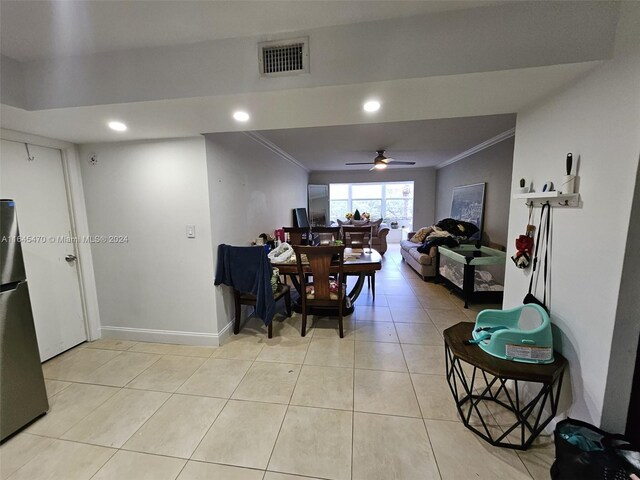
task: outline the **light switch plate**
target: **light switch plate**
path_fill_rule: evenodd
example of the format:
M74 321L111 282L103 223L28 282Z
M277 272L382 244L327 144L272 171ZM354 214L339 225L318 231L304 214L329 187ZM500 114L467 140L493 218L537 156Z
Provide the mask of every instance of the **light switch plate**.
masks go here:
M187 238L194 238L196 237L195 230L195 225L188 225L187 224L186 229Z

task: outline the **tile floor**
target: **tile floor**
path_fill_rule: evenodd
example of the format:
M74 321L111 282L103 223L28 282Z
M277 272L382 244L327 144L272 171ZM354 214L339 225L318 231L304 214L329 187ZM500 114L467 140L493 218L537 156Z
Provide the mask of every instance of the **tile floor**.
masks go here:
M491 447L471 433L458 421L445 378L442 330L460 321L472 321L480 305L464 311L462 301L441 286L423 282L401 259L397 247L392 245L384 258L384 268L377 276L376 300L363 293L352 316L345 319L345 339L338 339L336 319L315 318L306 338L299 337L300 317L278 318L273 340L266 339L266 330L259 321L249 320L239 335L220 348L140 343L105 339L80 346L43 364L51 407L50 412L0 447L0 478L13 480L64 479L243 480L360 479L546 479L553 456L552 439L543 436L534 448L524 453ZM499 429L499 421L489 415Z

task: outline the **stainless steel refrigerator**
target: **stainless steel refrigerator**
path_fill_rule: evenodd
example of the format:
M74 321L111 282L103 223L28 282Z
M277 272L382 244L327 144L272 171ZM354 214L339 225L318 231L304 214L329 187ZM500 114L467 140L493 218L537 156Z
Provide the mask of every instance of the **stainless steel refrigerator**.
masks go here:
M39 416L47 412L49 408L31 308L27 281L20 244L15 202L11 200L0 200L0 442Z

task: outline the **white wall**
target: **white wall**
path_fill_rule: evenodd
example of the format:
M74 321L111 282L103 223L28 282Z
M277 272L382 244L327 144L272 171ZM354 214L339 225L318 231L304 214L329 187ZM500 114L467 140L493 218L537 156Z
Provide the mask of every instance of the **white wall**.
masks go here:
M553 243L551 267L551 309L557 347L569 360L573 404L568 412L570 416L597 424L601 422L605 389L612 346L612 340L633 195L640 150L640 58L636 35L635 47L607 62L571 87L544 102L518 113L513 167L512 186L522 177L532 180L538 191L547 179L558 183L563 174L565 154L570 151L578 160L579 190L583 204L580 208L557 208L553 210ZM519 305L528 287L528 274L507 264L504 307ZM522 201L512 201L509 216L509 240L520 234L527 218L527 209ZM639 9L635 8L636 29Z
M222 243L234 245L248 245L263 232L273 234L274 229L292 225L292 208L307 207L307 194L308 172L277 155L243 133L205 134L211 218L211 236L214 262L217 261L217 246ZM217 288L216 295L218 330L222 332L232 319L232 306L221 288Z
M413 225L415 229L434 224L435 194L436 190L435 181L436 176L434 168L403 168L391 169L383 171L354 170L342 171L320 171L310 172L309 183L316 184L345 183L386 182L414 181L414 204Z
M91 235L127 235L128 244L92 244L92 250L103 334L107 336L144 340L198 344L217 344L213 286L214 265L211 248L211 232L208 195L206 158L204 137L171 140L81 145L80 158L89 226ZM186 224L196 224L196 238L186 238ZM98 164L90 165L87 160L91 154L98 154Z
M508 240L507 236L511 187L514 139L510 138L466 158L440 169L436 170L436 184L437 188L435 216L437 221L449 216L451 212L452 191L454 187L469 184L485 182L485 204L483 228L484 232L483 241L494 243L504 246L514 242Z

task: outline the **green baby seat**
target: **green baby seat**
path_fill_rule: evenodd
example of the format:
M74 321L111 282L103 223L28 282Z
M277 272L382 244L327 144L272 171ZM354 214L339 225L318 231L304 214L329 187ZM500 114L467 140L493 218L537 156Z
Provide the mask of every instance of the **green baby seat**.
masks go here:
M550 319L545 309L536 304L525 304L512 309L504 310L483 310L477 316L471 344L478 344L484 351L493 356L503 359L527 363L536 363L540 364L553 363L553 343ZM527 324L537 324L528 329Z

